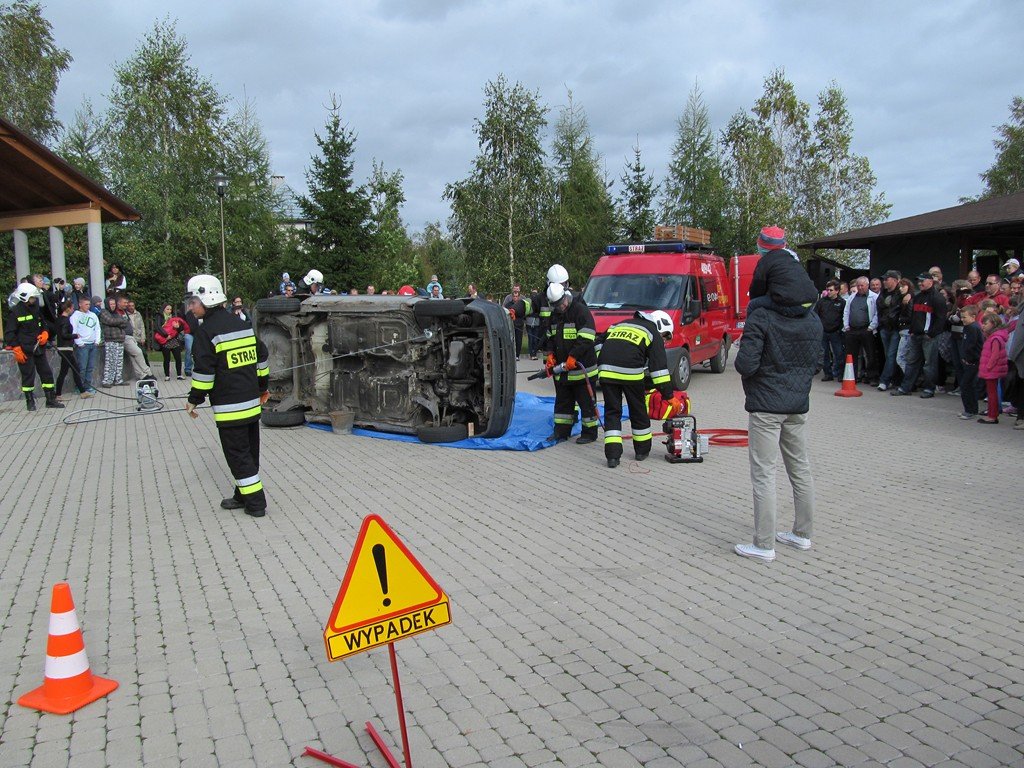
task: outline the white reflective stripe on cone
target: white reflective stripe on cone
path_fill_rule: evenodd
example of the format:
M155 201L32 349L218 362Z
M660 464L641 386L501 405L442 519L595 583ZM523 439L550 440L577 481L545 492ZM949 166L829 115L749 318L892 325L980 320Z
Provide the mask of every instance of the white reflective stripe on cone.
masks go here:
M848 362L845 364L844 375L844 380L850 380L854 379L854 367L852 362Z
M44 677L52 679L64 679L74 677L89 670L89 665L85 649L67 656L57 657L46 655Z
M49 635L66 635L79 630L80 626L77 619L76 612L73 608L72 610L61 613L51 613L49 620Z

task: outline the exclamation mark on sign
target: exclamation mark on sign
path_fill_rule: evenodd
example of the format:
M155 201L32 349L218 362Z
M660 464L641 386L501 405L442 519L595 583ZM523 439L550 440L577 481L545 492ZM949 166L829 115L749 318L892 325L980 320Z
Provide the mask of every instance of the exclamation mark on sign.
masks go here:
M377 544L372 547L372 552L383 594L384 594L383 605L387 608L391 603L391 599L387 597L388 591L388 580L387 576L385 548L382 544Z

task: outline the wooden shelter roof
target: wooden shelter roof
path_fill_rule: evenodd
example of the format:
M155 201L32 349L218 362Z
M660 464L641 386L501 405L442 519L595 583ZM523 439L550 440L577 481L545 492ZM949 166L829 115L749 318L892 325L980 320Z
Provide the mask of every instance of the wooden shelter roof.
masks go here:
M137 221L142 217L137 210L89 178L5 119L0 118L0 231L101 222Z

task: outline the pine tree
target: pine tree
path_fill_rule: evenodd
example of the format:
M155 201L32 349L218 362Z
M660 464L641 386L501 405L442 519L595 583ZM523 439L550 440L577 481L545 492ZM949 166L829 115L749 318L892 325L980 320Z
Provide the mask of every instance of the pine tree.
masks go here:
M0 114L23 131L42 143L47 143L57 137L60 127L54 108L54 98L61 74L69 68L72 58L68 51L57 46L52 36L52 25L44 18L40 3L17 1L9 4L0 4Z
M638 138L633 148L633 161L628 161L621 178L623 190L617 201L618 228L620 237L628 241L641 241L651 239L656 222L653 207L656 189L652 174L648 174L641 158L641 149Z
M553 161L554 195L547 213L548 251L558 255L559 260L580 285L607 243L613 238L615 231L615 211L606 184L598 170L599 158L594 150L586 115L583 109L577 106L570 91L567 106L562 110L556 126L553 147Z
M315 134L320 153L312 158L312 167L305 172L309 194L299 198L299 205L305 217L313 221L313 227L302 234L310 262L305 268L315 268L324 273L329 285L366 285L373 275L369 252L371 239L369 230L370 202L365 189L355 184L353 158L356 136L341 120L340 101L333 95L324 134Z
M368 187L370 210L369 223L373 257L373 269L370 280L379 288L398 287L407 283L417 283L421 276L415 261L411 243L401 218L400 209L406 199L402 188L403 178L401 171L387 172L381 163L374 161L372 174Z
M663 223L689 225L711 230L715 242L721 242L721 238L727 237L726 226L727 189L721 156L710 123L708 111L699 88L695 83L683 114L677 124L677 137L673 148L667 176L663 185L662 208Z

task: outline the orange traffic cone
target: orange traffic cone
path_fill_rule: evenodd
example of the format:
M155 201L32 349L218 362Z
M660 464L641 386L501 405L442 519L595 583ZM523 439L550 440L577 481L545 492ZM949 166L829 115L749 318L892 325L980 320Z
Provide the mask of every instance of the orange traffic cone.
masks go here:
M841 397L858 397L862 396L862 392L856 386L856 382L854 373L853 356L847 355L841 388L835 391L834 395Z
M18 705L55 714L68 714L108 694L119 686L116 681L92 675L87 656L69 585L63 581L53 586L43 685L19 698Z

